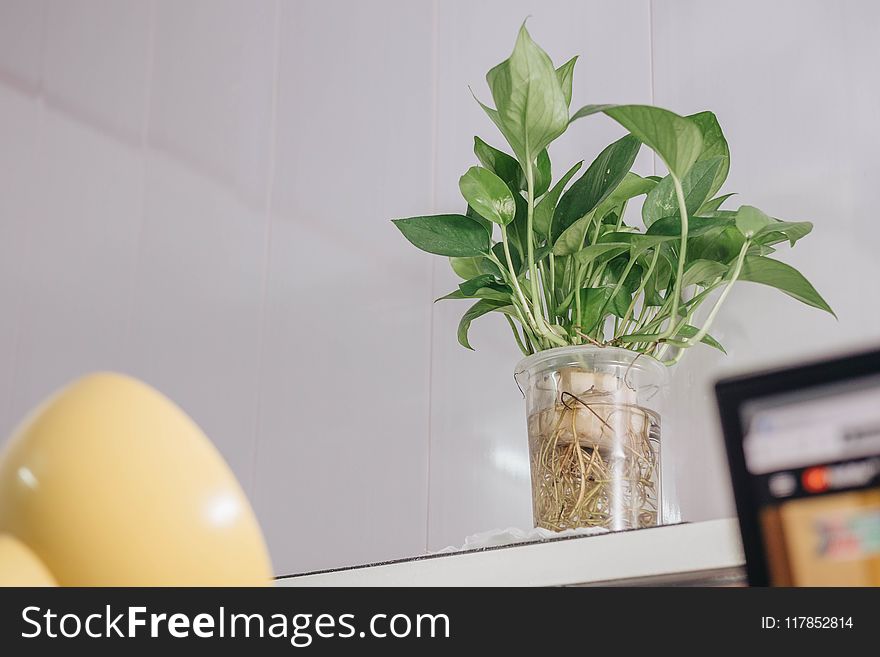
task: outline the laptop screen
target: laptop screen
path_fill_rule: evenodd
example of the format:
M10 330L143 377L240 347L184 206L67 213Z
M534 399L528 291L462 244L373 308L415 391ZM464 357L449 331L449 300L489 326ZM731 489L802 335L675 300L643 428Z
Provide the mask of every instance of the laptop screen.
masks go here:
M880 373L846 378L822 385L821 371L814 366L795 377L797 370L718 383L719 395L747 557L751 582L783 586L880 586ZM724 422L725 406L737 414L736 422Z

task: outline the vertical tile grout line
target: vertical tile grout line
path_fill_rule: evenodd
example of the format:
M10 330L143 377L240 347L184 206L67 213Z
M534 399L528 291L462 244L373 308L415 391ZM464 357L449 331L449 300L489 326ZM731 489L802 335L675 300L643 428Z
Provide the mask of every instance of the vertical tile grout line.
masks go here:
M436 271L436 263L434 258L430 259L431 266L429 298L429 327L427 385L427 429L426 474L425 552L429 550L431 508L431 495L433 398L434 327L434 306L433 299ZM438 82L439 0L432 0L432 11L431 71L432 79L431 137L430 196L431 211L436 213L437 197L436 185L438 162Z
M135 251L130 271L129 296L120 360L127 359L131 345L136 297L137 275L140 267L143 247L143 237L145 232L147 209L147 191L149 155L149 129L152 113L153 86L155 75L155 50L157 11L157 0L153 0L150 4L146 60L146 87L145 100L140 137L141 172L139 222L135 239Z
M655 82L654 59L654 0L648 0L649 18L649 32L648 36L649 44L649 65L650 87L650 100L652 105L655 105ZM656 165L657 157L652 150L652 174L656 176Z
M257 356L257 369L255 399L255 410L251 452L250 474L246 489L255 508L257 497L257 464L259 451L258 447L260 438L262 403L262 384L265 359L265 340L267 317L269 270L272 237L273 217L272 209L276 171L278 100L280 82L281 36L281 0L275 0L274 8L273 65L268 165L264 204L266 223L258 317Z

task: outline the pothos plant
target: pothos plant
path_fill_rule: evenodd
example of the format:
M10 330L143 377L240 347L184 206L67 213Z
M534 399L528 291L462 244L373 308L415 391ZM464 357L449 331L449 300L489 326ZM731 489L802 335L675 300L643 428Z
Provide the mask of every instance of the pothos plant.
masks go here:
M781 221L748 204L733 210L721 207L733 194L719 194L731 164L728 146L714 113L706 111L686 117L648 105L589 105L570 112L575 56L557 69L522 25L512 55L489 71L486 77L496 108L479 103L509 145L512 155L474 137L474 152L480 165L469 168L458 182L467 206L465 213L399 218L393 221L412 245L430 253L446 256L462 284L441 299L476 299L461 319L457 340L469 349L468 331L473 320L491 312L503 313L522 352L526 355L557 346L588 344L620 346L655 357L668 364L676 363L686 348L702 342L724 350L708 332L736 281L749 281L772 286L800 301L833 314L831 309L807 279L792 267L771 257L776 245L787 242L792 246L811 231L812 223ZM605 114L629 132L605 148L585 170L579 161L554 182L548 148L574 120ZM630 170L642 145L652 149L666 167L667 175L642 177ZM628 224L627 207L641 200L641 226Z

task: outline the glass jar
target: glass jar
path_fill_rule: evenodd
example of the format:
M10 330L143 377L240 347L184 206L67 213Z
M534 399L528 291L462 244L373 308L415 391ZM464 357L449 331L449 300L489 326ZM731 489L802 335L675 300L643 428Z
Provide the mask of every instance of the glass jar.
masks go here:
M668 381L667 368L654 358L621 348L586 346L557 347L529 356L519 363L515 376L526 399L534 521L535 526L557 531L585 527L600 527L617 530L654 526L663 523L660 468L660 412Z

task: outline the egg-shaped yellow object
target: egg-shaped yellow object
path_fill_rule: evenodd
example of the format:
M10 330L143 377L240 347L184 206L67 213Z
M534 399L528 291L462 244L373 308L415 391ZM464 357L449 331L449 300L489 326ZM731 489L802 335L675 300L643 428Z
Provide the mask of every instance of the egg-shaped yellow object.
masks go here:
M84 377L55 394L24 421L0 455L0 530L16 537L36 554L62 586L267 585L272 573L267 550L255 516L232 471L198 426L178 407L150 386L122 374L100 373Z
M5 587L19 586L36 587L56 586L56 582L46 567L33 552L17 539L7 534L0 534L0 586Z

